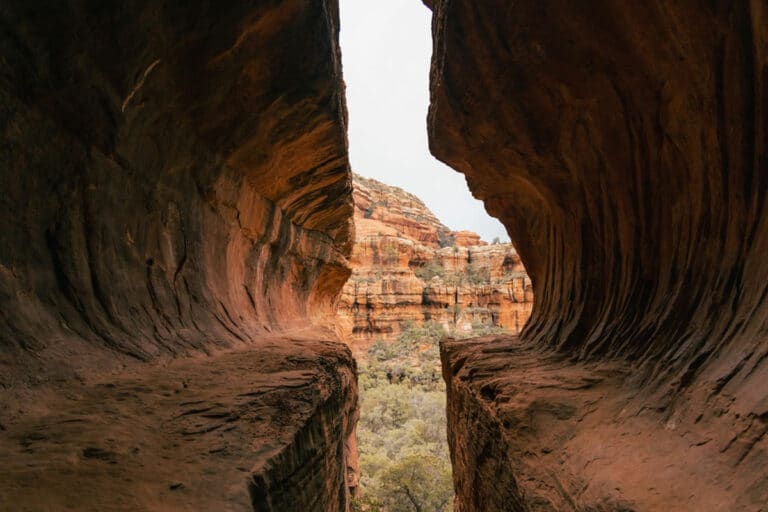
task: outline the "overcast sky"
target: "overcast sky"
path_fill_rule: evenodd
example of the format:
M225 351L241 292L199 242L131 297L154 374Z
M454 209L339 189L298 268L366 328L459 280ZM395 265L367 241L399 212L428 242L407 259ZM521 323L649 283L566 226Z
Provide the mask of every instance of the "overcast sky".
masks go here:
M421 198L442 222L454 230L471 230L480 234L484 240L490 241L497 236L503 241L509 241L504 226L485 212L482 202L474 199L468 189L463 175L440 163L428 151L426 120L429 98L429 71L432 47L431 38L431 13L419 0L341 0L341 42L349 119L349 137L351 166L355 172L407 190Z

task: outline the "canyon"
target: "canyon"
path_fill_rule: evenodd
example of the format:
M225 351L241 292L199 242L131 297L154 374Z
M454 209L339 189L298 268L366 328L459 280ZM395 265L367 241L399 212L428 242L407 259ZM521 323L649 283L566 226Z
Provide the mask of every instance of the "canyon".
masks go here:
M440 222L421 200L399 188L386 185L375 180L354 175L355 241L350 259L352 274L342 289L337 312L343 339L347 340L356 355L362 356L374 340L393 340L406 326L434 322L449 331L469 332L474 327L497 327L518 335L529 316L533 305L533 293L531 284L519 257L511 244L488 244L480 240L480 236L470 231L452 231Z
M338 37L338 4L333 0L219 3L207 0L46 3L12 0L0 4L0 455L0 508L15 510L166 510L347 511L356 488L357 368L351 352L338 333L357 328L362 337L396 329L386 314L336 322L336 310L354 259L395 255L407 295L422 286L407 275L439 255L440 269L454 264L436 219L411 222L402 209L384 226L381 208L370 212L377 238L367 253L354 229L353 179L348 160L346 111ZM768 235L766 152L768 14L762 1L684 0L541 2L422 0L433 11L428 132L431 153L465 176L472 192L507 228L536 297L520 335L499 335L441 343L456 511L650 511L681 510L765 512L768 499ZM463 264L485 250L470 233L452 234ZM386 295L347 290L347 296L369 297L383 306ZM419 245L429 258L413 258Z

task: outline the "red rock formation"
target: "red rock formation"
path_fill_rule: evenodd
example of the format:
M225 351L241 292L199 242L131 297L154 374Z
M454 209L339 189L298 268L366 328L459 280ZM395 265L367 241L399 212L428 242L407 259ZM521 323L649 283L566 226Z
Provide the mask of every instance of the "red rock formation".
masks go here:
M154 510L184 507L218 510L251 500L257 510L286 510L288 501L301 510L344 510L346 501L344 438L354 426L354 366L344 345L316 342L328 355L275 336L303 329L303 336L326 337L316 326L331 319L335 298L348 275L352 206L345 133L346 118L337 41L338 17L336 1L239 2L226 5L210 1L49 3L10 0L0 4L0 134L0 388L0 447L15 464L5 464L0 477L0 509ZM171 363L167 374L154 366L179 356L204 356L235 348L251 350L241 364L218 356L194 363ZM81 438L62 424L85 420ZM148 439L135 454L127 443L131 436ZM183 490L154 492L178 480L184 482ZM298 411L270 422L276 408ZM195 364L219 377L198 379ZM190 453L168 446L190 439ZM176 391L182 380L181 375L197 393ZM71 391L78 404L60 399ZM55 485L45 474L55 468ZM253 428L265 420L270 429ZM161 464L157 474L145 468ZM253 482L248 498L246 476ZM166 389L170 397L151 392ZM132 400L125 410L118 402Z
M223 4L202 0L108 4L9 0L0 4L0 213L0 454L0 508L77 510L254 507L258 510L343 510L347 503L346 471L354 419L353 363L342 345L320 340L316 325L331 307L348 273L350 184L347 168L335 1ZM536 286L537 303L523 337L444 344L458 510L763 510L768 499L768 334L768 230L765 211L766 13L761 1L524 2L429 0L435 10L430 137L434 154L465 174L474 193L506 224ZM299 342L288 332L309 325ZM441 243L429 229L420 242Z
M607 2L471 2L434 0L433 29L435 41L431 81L430 142L434 155L465 174L471 189L507 227L533 281L537 303L520 342L501 340L485 345L447 343L444 354L459 510L763 510L768 499L768 387L768 281L765 150L767 16L763 2L689 1ZM548 350L561 356L550 361Z
M483 245L486 245L486 242L482 241L479 235L473 232L469 231L458 231L453 233L454 241L454 245L461 247L471 247Z
M451 241L452 232L438 220L419 198L397 187L389 186L375 180L354 174L354 215L358 239L373 235L381 234L402 236L429 248L438 248L448 245Z
M517 254L510 244L487 245L476 233L467 231L453 232L441 223L418 198L398 188L355 175L354 182L356 240L350 261L354 273L344 287L339 303L338 311L345 338L351 341L354 350L362 352L375 338L394 338L408 322L435 321L449 329L471 329L473 323L503 327L515 333L519 332L527 320L533 304L530 282Z

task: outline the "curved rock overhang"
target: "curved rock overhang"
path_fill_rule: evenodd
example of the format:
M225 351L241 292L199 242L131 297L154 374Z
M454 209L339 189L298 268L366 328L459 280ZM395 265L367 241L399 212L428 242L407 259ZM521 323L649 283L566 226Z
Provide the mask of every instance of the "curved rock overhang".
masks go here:
M767 496L765 432L768 418L768 241L766 142L768 12L763 2L650 1L646 2L523 2L438 0L431 2L435 43L431 75L431 105L428 124L432 153L465 176L472 191L506 225L532 279L537 300L521 343L542 352L552 351L573 361L627 363L629 370L621 391L638 407L661 411L659 420L687 424L712 419L723 438L721 461L744 466L741 476L756 481L752 496ZM727 442L748 437L750 448L734 455ZM514 367L513 350L506 358L499 352L496 367Z
M346 116L337 39L337 3L293 0L284 2L244 2L223 7L215 2L123 2L116 4L5 2L0 10L3 66L1 82L3 149L0 153L0 206L0 345L5 358L30 353L58 358L107 350L106 360L118 353L141 360L248 342L264 331L302 326L326 313L349 274L346 259L351 249L351 186L346 147Z
M346 115L338 38L338 8L336 0L305 0L218 2L205 0L100 2L11 0L0 3L0 389L0 509L29 510L299 510L346 511L355 469L356 373L349 350L330 332L336 297L348 277L353 208L346 136Z

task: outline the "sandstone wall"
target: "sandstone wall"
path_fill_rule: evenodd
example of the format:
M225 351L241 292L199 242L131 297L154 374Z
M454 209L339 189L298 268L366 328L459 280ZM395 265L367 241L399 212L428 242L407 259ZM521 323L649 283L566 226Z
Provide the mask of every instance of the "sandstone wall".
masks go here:
M58 356L70 348L86 354L105 350L138 359L248 341L265 329L301 323L310 314L329 312L331 299L348 275L345 258L351 246L350 219L352 208L345 143L345 116L336 38L336 12L332 3L292 1L279 6L245 4L227 9L208 2L161 5L134 1L119 8L85 8L62 2L46 10L22 1L3 4L5 68L1 90L3 107L2 204L0 256L1 302L0 343L7 358L30 352Z
M346 118L338 43L338 8L335 1L238 2L226 5L212 1L34 2L13 0L0 4L0 296L0 386L11 391L3 399L3 429L22 425L30 400L18 395L135 367L138 363L236 348L268 351L262 338L290 332L330 322L337 294L349 275L352 204L346 145ZM327 480L302 510L345 509L345 450L312 458L303 444L289 456ZM321 429L338 448L343 424L353 427L354 389L340 389L314 414L284 425L284 430ZM325 365L316 378L337 379L348 368ZM346 348L336 344L337 357L344 360ZM252 454L260 448L247 443L243 449Z
M440 223L419 199L398 188L388 186L374 180L355 176L354 183L356 238L351 258L352 276L344 286L338 305L338 313L344 337L352 342L352 348L360 352L376 339L393 339L409 323L437 322L449 329L470 330L473 325L499 326L518 334L527 320L533 305L533 296L530 281L514 248L509 244L488 245L475 233L466 231L454 232Z
M604 391L615 399L598 410L620 426L594 446L592 459L599 458L599 446L617 442L633 428L621 416L631 411L647 421L640 430L705 437L677 450L676 470L664 472L662 462L641 450L635 455L655 462L636 471L647 475L654 493L670 498L661 509L648 504L649 490L633 486L627 474L607 471L590 482L592 490L611 480L622 489L616 499L603 496L608 510L722 510L716 503L741 503L734 510L758 510L768 499L766 416L768 369L768 282L765 147L767 17L764 2L651 1L647 2L477 2L438 0L431 2L435 43L431 77L430 142L434 155L465 174L472 190L507 227L532 279L537 300L522 341L537 351L552 350L575 361L617 361L629 366L616 388ZM507 479L559 488L557 500L538 489L522 489L525 506L546 510L589 509L590 503L562 467L540 455L531 456L552 475L536 474L528 467L513 464ZM499 368L499 382L511 382L521 374L509 371L513 358L488 349L486 363L455 351L455 357ZM689 496L703 496L706 488L721 494L698 508L671 489L680 481L690 484ZM461 440L475 435L458 422L471 411L454 403L453 427ZM460 510L480 510L480 490L470 495L464 486L459 494ZM457 483L471 477L485 455L481 448L457 474ZM479 382L463 381L449 367L448 384L482 394ZM686 473L695 463L709 466L708 486ZM501 421L500 409L491 392L485 422ZM510 425L504 438L515 450L527 441ZM562 441L548 448L567 458L578 449ZM562 419L536 425L535 435L547 436ZM504 399L524 410L526 402ZM530 383L524 390L534 394L537 386Z

